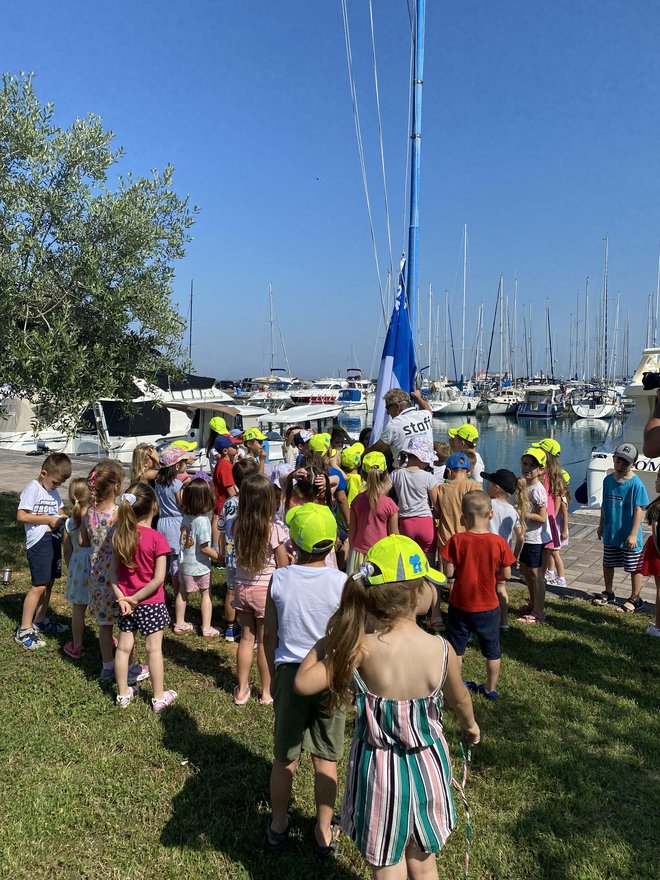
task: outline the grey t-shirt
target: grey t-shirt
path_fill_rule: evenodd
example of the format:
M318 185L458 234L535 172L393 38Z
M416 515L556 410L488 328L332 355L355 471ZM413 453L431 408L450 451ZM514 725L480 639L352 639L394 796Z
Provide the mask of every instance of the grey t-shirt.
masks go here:
M437 486L437 482L433 473L427 471L404 468L400 468L391 474L391 479L399 500L399 518L406 518L424 516L430 516L432 512L430 506L429 491Z
M510 503L497 499L491 499L493 516L490 522L490 529L491 533L498 534L508 542L511 543L514 529L521 524L517 510Z

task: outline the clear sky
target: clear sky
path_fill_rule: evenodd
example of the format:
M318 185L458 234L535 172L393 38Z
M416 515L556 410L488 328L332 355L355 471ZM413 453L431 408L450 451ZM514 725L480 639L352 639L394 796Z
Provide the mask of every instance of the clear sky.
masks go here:
M5 5L0 40L1 68L7 72L34 71L38 97L55 102L57 120L62 126L91 111L101 116L127 154L119 170L143 174L173 163L176 191L201 207L186 258L176 266L175 296L185 314L191 278L195 285L193 360L199 372L225 377L255 375L268 366L267 289L271 282L293 373L311 378L347 369L353 349L363 371L371 370L381 308L355 139L340 0L282 0L88 3L75 0ZM590 276L592 340L597 326L594 307L603 283L603 236L609 235L610 338L617 293L631 320L631 370L644 342L648 295L655 292L660 236L660 78L658 74L659 5L643 0L557 0L543 5L522 0L428 0L423 115L420 280L424 301L430 282L439 302L449 288L455 337L460 336L462 281L460 246L464 223L469 225L469 274L466 350L472 349L477 306L483 300L488 336L500 272L510 293L517 272L519 304L531 303L535 322L535 367L544 367L544 306L549 298L560 364L566 371L576 293ZM397 263L403 239L409 62L409 29L407 0L382 0L373 4L394 259ZM386 277L388 261L374 97L368 2L348 0L354 65L382 276Z

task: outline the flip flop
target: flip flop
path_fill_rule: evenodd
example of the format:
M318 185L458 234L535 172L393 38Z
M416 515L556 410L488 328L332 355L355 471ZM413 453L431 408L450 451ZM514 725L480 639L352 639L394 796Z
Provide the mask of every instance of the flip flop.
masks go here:
M238 697L239 689L238 685L234 688L233 695L233 701L236 706L242 706L248 703L251 697L251 689L252 688L248 687L247 694L244 698L239 699ZM275 832L272 833L275 834Z
M548 622L547 615L537 616L533 614L529 614L521 617L517 618L517 622L527 625L546 625Z

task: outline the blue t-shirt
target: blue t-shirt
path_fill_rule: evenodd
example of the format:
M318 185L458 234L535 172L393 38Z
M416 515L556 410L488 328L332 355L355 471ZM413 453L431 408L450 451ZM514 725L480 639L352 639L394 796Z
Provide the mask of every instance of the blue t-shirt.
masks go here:
M635 512L635 508L649 506L649 499L645 488L640 478L636 475L624 482L618 482L611 473L605 479L603 483L603 499L602 503L603 517L603 543L608 546L623 548L627 539L631 532ZM642 529L640 524L637 536L636 550L642 550Z
M346 479L342 471L338 469L333 467L328 467L328 474L331 476L338 476L339 482L336 488L335 492L343 491L347 491L347 484Z

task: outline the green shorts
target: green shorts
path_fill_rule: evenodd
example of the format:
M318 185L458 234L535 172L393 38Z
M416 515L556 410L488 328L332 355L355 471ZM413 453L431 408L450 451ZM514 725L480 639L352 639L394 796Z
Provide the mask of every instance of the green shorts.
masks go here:
M339 711L329 715L325 708L329 691L311 696L301 696L294 691L293 683L300 664L288 663L277 665L272 690L274 705L274 756L276 761L288 764L298 759L303 749L311 754L326 760L337 762L342 756L344 748L345 711Z

